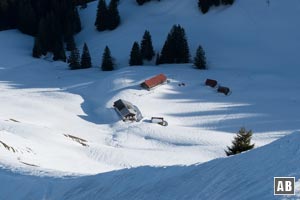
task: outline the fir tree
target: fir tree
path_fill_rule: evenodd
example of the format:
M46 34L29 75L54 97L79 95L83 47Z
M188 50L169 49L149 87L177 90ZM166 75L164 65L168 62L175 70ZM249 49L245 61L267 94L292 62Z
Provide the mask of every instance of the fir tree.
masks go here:
M110 71L114 70L114 65L110 50L107 45L104 50L103 57L102 55L102 60L101 69L104 71Z
M68 37L67 35L65 39L66 45L66 49L67 51L71 51L75 49L76 47L76 45L73 35L68 35Z
M197 47L196 55L194 59L194 65L199 69L207 69L206 60L205 53L202 47L201 46L200 44L198 48Z
M137 0L135 1L139 4L137 5L142 5L147 2L152 1L150 0Z
M78 11L79 10L75 7L72 12L73 16L72 14L72 18L71 22L73 26L73 32L71 33L79 33L81 30L81 23Z
M69 58L68 61L70 69L74 70L76 69L80 69L80 60L79 62L80 57L79 52L77 48L73 49L75 50L72 50Z
M118 0L111 0L109 5L108 8L108 23L107 27L109 30L113 30L118 27L118 26L120 23L120 17L118 9Z
M227 5L232 5L234 2L234 0L221 0L222 2L222 4Z
M81 59L81 68L88 68L92 67L90 54L89 51L88 47L86 43L84 43L82 54Z
M161 52L160 58L160 62L161 64L168 63L188 63L190 60L190 56L188 44L185 33L184 29L179 25L174 25L168 35Z
M204 14L208 12L211 5L210 0L198 0L198 6L202 13Z
M26 34L33 35L35 35L37 31L37 25L38 23L37 18L35 14L35 12L33 8L30 0L24 0L22 1L18 1L18 27L20 31Z
M140 50L140 48L138 42L134 42L134 43L131 50L129 64L131 66L139 65L143 65L143 61L142 56Z
M141 42L141 52L142 58L148 60L148 61L152 60L153 56L155 55L153 47L152 42L151 36L149 31L146 30L143 36L143 38Z
M160 57L159 63L161 64L170 63L174 63L173 60L174 56L172 48L173 50L174 48L172 39L172 35L169 33L166 40L164 44L161 52Z
M173 37L174 37L175 49L175 63L186 63L190 62L190 55L189 48L186 36L185 31L180 25L177 25L174 32L175 33Z
M42 55L43 54L41 44L38 38L39 37L35 37L34 46L32 52L32 56L36 58L40 58Z
M58 41L57 41L54 46L53 55L53 60L55 61L59 60L65 62L66 60L66 56L62 40Z
M105 0L99 0L97 10L97 14L96 18L95 25L98 31L103 31L107 29L108 11L107 6Z
M237 134L232 142L232 146L230 147L227 146L228 150L225 150L226 155L228 156L238 154L244 151L250 150L250 149L254 148L254 145L256 144L251 144L252 132L251 130L247 131L245 128L241 128Z
M156 60L155 64L158 65L160 64L160 54L158 52L156 56Z
M220 0L212 0L212 4L215 6L219 6L221 4Z

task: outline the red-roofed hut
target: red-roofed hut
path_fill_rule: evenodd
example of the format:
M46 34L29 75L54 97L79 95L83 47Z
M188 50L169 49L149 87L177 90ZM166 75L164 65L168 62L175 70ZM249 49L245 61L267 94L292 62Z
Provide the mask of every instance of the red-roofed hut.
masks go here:
M167 77L163 74L160 74L158 75L147 80L146 80L142 83L141 84L142 87L149 90L161 84L162 84L167 81Z

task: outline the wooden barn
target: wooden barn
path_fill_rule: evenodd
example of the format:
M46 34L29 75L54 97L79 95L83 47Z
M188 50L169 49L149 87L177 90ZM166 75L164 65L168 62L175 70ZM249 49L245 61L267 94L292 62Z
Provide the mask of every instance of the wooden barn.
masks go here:
M218 84L216 80L210 79L206 79L205 84L207 86L209 86L213 88L217 86L217 84Z
M133 121L140 121L142 118L142 116L138 108L131 103L127 101L120 99L116 101L115 101L113 106L117 112L121 117L123 121L128 121L126 120Z
M148 90L149 90L161 84L162 84L167 81L167 77L163 74L159 74L159 75L153 77L147 80L146 80L142 83L141 84L142 87Z

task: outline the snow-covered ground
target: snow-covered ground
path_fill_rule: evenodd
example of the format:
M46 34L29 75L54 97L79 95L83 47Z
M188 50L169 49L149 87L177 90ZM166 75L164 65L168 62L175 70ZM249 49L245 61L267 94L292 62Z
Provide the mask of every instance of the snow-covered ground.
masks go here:
M140 188L144 188L137 183L148 185L143 191L149 193L153 190L159 190L152 194L157 195L161 189L150 187L161 183L169 189L181 180L203 187L211 174L219 173L215 181L207 185L208 197L214 191L210 189L218 186L219 191L235 192L230 184L247 172L242 170L235 176L222 171L223 167L234 165L238 169L254 166L259 170L266 170L266 160L261 167L257 166L261 158L274 156L272 162L284 158L278 145L273 145L271 150L266 151L260 156L261 150L228 159L218 160L196 166L186 166L198 163L202 163L225 156L224 150L230 143L236 131L243 126L254 131L253 141L258 148L284 136L300 130L300 91L299 72L300 61L298 57L300 28L299 16L300 2L296 0L290 0L287 5L280 0L270 0L269 7L265 0L237 1L233 6L213 9L206 16L200 13L194 0L173 0L148 3L140 7L133 1L121 0L119 8L123 24L112 32L97 32L93 27L97 2L90 3L88 8L80 11L84 30L76 36L76 42L80 49L86 41L90 49L94 68L76 71L70 71L65 63L31 58L33 39L14 30L0 32L0 152L1 156L0 163L3 168L21 171L36 175L46 174L51 176L72 175L89 175L98 173L109 172L102 175L67 181L70 187L64 189L79 188L84 184L91 185L99 194L114 182L118 182L124 179L123 186L128 184L132 175L138 172L137 179L127 195L121 185L116 188L116 198L131 195ZM129 67L128 62L130 49L134 41L140 41L146 28L151 32L154 46L157 51L161 49L168 32L173 24L181 24L186 31L192 55L200 43L206 51L210 69L205 71L195 70L191 64L179 65L170 65ZM18 187L20 179L28 180L28 186L24 186L25 195L56 195L64 195L68 199L76 199L61 191L55 194L50 191L55 183L64 184L64 180L56 179L18 176L2 169L0 173L11 190ZM138 106L145 118L139 123L123 123L111 105L120 98L127 100ZM117 70L110 72L103 72L99 69L103 49L107 44L110 48L118 66ZM142 90L139 85L142 81L163 72L170 82L151 91ZM232 93L229 97L216 93L215 89L204 86L205 78L212 78L218 80L220 84L231 88ZM299 169L294 165L285 172L273 170L268 175L299 175ZM164 127L150 123L151 116L164 117L170 126ZM40 192L33 194L29 188L32 180L35 184L48 183ZM178 194L171 199L190 199L205 196L196 193L196 186L190 188L196 196L182 196ZM249 184L258 181L259 177L250 178L255 173L249 173L245 182ZM225 184L219 185L218 180L224 181L228 177L232 178L227 191ZM168 176L161 176L165 168L153 168L145 166L166 167ZM288 138L299 139L297 132ZM258 191L266 191L272 186L268 185ZM259 160L252 165L251 161L255 156ZM190 179L195 170L198 178ZM204 175L208 177L197 183L198 179ZM139 193L131 199L142 199ZM265 180L254 187L262 187ZM83 199L88 194L84 194L77 199ZM10 195L6 192L0 199ZM123 169L117 173L109 171ZM154 177L147 182L148 175ZM2 187L0 191L11 191ZM156 196L146 196L151 200ZM100 183L102 189L96 189ZM180 175L188 172L188 176ZM111 195L108 191L106 199ZM185 82L185 86L178 85Z
M184 166L160 167L149 167L147 166L116 171L91 176L77 177L54 178L50 177L40 177L24 175L16 175L9 171L1 170L0 173L1 182L7 183L1 185L0 199L47 199L82 200L86 199L91 200L98 199L109 200L113 199L128 200L150 200L154 199L165 200L180 200L184 199L191 200L205 199L218 200L222 199L235 200L261 199L265 200L270 199L299 199L300 158L300 135L298 131L263 147L240 155L227 158L217 159L200 165ZM291 176L296 177L296 196L273 196L273 176Z

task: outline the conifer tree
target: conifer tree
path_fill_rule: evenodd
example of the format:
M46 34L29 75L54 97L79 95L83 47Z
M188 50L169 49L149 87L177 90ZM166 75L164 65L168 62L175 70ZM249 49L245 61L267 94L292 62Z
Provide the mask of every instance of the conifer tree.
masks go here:
M173 60L174 56L172 48L173 50L174 48L172 40L172 35L169 33L166 40L164 44L161 52L160 57L159 63L161 64L170 63L174 63Z
M158 65L160 64L160 54L158 52L156 56L156 60L155 64Z
M177 26L175 29L175 35L173 36L175 41L174 40L175 46L175 63L186 63L190 62L190 55L189 48L185 32L184 28L179 25L177 25Z
M150 33L148 30L146 30L143 36L143 38L141 42L141 52L143 59L145 59L149 61L152 60L153 56L155 55L152 43L152 41Z
M80 17L78 11L79 10L75 7L72 12L73 16L72 14L72 18L71 22L73 26L73 33L72 31L73 35L75 33L79 33L81 30L81 24Z
M72 35L68 35L68 37L67 35L65 39L66 45L66 49L67 51L71 51L75 49L76 48L76 44L74 38L74 36Z
M24 0L22 1L18 1L18 27L20 31L26 34L33 35L35 35L37 31L37 22L38 24L37 18L35 14L35 12L33 8L30 0Z
M198 0L198 6L202 13L204 14L208 12L211 5L210 0Z
M105 0L99 0L97 10L97 14L96 18L95 25L98 31L103 31L107 29L108 11L107 6Z
M113 29L117 28L120 23L120 17L118 9L118 0L111 0L108 7L108 19L107 17L108 22L107 26L109 27L106 27L110 30L115 30Z
M252 132L251 130L247 131L244 127L242 127L234 138L234 139L232 142L232 146L230 147L227 146L227 149L229 150L225 150L226 155L228 156L238 154L244 151L250 150L250 149L254 148L254 145L256 144L251 144Z
M113 59L111 55L110 49L109 49L107 45L104 50L103 57L102 55L102 60L101 69L104 71L110 71L114 70L114 66Z
M143 61L142 56L140 50L140 48L138 42L134 42L134 43L131 50L129 64L131 66L139 65L143 65Z
M89 51L88 47L86 43L84 43L82 54L81 59L81 68L88 68L92 67L90 54Z
M77 48L74 48L76 49L72 50L69 58L68 61L70 69L74 70L79 69L80 69L80 60L79 62L80 57L79 52Z
M57 40L54 46L53 55L53 60L55 61L59 60L65 62L66 60L66 56L65 51L62 40L58 41Z
M41 44L38 38L39 37L35 37L34 46L32 52L32 56L36 58L40 58L42 55L43 54Z
M212 4L215 6L219 6L221 4L220 0L212 0Z
M202 47L201 46L200 44L198 48L197 47L196 55L194 59L194 65L199 69L207 69L206 60L205 53Z
M188 44L184 29L179 25L174 25L168 35L161 52L160 58L160 62L161 64L168 63L188 63L190 60L190 56Z
M227 5L232 5L234 2L234 0L222 0L222 4Z

